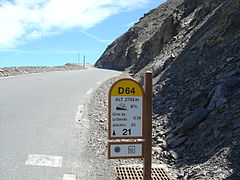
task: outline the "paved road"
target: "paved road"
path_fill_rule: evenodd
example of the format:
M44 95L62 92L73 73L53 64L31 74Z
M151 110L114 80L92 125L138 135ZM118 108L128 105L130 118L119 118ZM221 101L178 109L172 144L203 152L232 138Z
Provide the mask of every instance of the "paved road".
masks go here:
M91 171L91 165L87 159L85 146L87 142L88 131L89 129L88 120L82 118L80 122L76 121L76 114L79 106L85 103L91 92L91 88L96 88L97 84L107 78L119 74L119 72L90 68L89 70L32 74L0 79L0 180L74 180L75 171L82 171L82 177L77 177L77 179L87 179L87 171Z

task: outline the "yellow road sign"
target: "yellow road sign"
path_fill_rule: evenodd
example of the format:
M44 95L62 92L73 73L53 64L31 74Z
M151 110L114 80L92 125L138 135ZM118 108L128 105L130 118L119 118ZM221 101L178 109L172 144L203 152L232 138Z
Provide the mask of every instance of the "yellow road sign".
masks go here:
M131 79L121 79L121 80L116 82L112 87L110 91L110 96L143 96L144 93L141 86L140 87L139 83Z
M144 96L144 92L140 84L136 81L132 79L122 79L114 83L109 92L109 130L108 128L109 139L132 139L143 138L143 112Z

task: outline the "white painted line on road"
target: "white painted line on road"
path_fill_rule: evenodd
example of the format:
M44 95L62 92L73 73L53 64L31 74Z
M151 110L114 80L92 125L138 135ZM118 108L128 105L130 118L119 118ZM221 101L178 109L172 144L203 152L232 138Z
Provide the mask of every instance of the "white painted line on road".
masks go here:
M6 79L14 77L15 76L6 76L4 77L0 77L0 79Z
M86 94L89 95L92 93L93 89L94 88L90 88L87 92Z
M76 180L76 176L71 174L64 174L63 179L64 180Z
M30 154L27 159L25 163L25 165L41 166L56 167L62 167L62 156L54 156L44 155L34 154Z
M80 121L82 119L84 110L84 105L79 105L77 111L75 118L75 121Z

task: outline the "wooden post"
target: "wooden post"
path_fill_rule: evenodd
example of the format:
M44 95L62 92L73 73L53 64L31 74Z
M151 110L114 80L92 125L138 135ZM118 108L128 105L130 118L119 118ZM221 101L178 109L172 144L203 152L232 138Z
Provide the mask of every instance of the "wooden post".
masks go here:
M144 85L145 91L145 125L144 129L145 133L144 155L144 166L143 179L146 180L151 180L152 158L152 72L148 71L145 74L145 87Z

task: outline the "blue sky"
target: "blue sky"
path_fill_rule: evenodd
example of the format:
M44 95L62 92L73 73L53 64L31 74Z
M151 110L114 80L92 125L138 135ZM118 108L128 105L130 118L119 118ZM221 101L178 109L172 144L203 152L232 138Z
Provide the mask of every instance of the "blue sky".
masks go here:
M39 66L48 65L46 66L62 65L66 63L78 63L78 52L80 55L80 63L85 55L87 63L95 63L110 43L129 29L132 24L136 22L146 13L150 10L157 7L167 0L66 0L0 0L0 67L19 66Z

